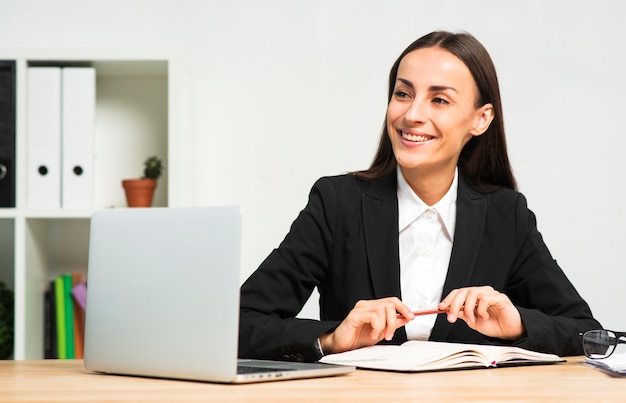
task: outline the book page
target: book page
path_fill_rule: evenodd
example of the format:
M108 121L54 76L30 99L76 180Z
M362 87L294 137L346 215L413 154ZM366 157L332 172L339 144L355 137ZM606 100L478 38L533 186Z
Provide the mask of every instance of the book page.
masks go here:
M320 362L348 365L353 365L363 368L379 369L401 371L417 371L472 366L485 366L485 356L476 351L469 351L464 345L461 350L457 345L450 343L442 343L419 341L410 341L400 346L394 345L377 345L337 354L328 355L322 358Z
M479 351L491 365L503 364L512 361L517 362L525 360L535 362L556 362L563 361L559 356L552 354L548 354L529 350L518 347L508 346L489 345L469 344L454 343L428 342L427 343L447 344L455 346L459 349L465 348L466 349ZM405 343L405 344L413 342L412 341Z
M453 343L425 341L409 341L400 346L388 345L377 345L337 354L333 354L323 357L320 362L345 365L352 365L362 368L398 371L424 371L450 369L485 367L495 366L499 363L510 360L524 360L552 362L561 361L560 357L553 355L538 353L514 347Z

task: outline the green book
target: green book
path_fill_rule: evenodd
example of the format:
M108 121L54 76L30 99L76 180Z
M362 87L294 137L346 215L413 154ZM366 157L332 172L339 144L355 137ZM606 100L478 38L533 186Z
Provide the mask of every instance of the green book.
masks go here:
M66 348L66 335L65 314L64 281L63 277L58 277L54 279L55 292L56 312L57 346L57 357L60 359L67 359Z
M75 357L74 332L73 311L73 301L71 291L73 286L72 283L72 278L71 274L63 274L64 286L64 303L65 315L66 359L74 359Z

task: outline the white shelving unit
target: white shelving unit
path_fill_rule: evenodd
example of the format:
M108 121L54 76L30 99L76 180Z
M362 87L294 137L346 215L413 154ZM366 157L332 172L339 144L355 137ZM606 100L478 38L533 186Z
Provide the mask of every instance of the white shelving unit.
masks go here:
M0 52L0 60L16 60L16 208L0 208L0 279L15 290L15 326L14 359L43 359L44 292L50 281L62 273L79 271L87 273L89 234L89 220L95 210L127 207L120 180L142 176L143 162L148 156L157 155L162 158L166 169L159 181L153 205L157 207L178 206L189 204L182 186L173 179L184 176L186 168L191 166L190 139L188 130L183 130L186 99L183 93L184 74L180 74L181 68L171 57L147 52L137 52L121 54L114 52L92 52L88 51L46 51ZM34 65L90 65L96 69L96 103L94 141L94 209L82 210L55 209L49 210L31 210L26 205L28 187L27 158L27 68Z

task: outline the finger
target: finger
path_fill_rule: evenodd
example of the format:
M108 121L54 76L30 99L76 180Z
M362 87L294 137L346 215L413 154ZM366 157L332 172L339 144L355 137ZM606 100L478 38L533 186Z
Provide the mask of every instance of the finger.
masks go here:
M459 291L458 289L454 289L442 300L438 306L439 309L443 310L447 310L450 306L456 295Z
M469 324L474 324L476 319L475 314L475 308L480 295L480 291L473 288L470 288L467 293L462 310L463 312L464 320Z
M388 317L394 317L394 321L390 323L393 330L393 334L399 328L406 325L406 324L415 319L416 316L412 310L408 306L401 302L400 305L396 305L393 310L393 314Z
M369 338L377 340L380 327L380 321L377 317L376 306L371 303L371 301L358 301L342 323L348 325L352 332L360 333L361 330L369 329Z
M443 311L447 311L447 315L446 316L448 321L452 323L454 322L455 318L454 312L451 312L450 307L451 309L451 304L454 299L456 294L459 291L457 289L453 290L439 303L438 308Z
M467 293L467 289L458 289L452 291L449 296L452 298L449 301L447 319L450 323L455 323L458 317L459 317L459 313L462 309L464 305Z
M480 316L483 320L488 320L490 316L488 310L491 305L490 300L492 299L491 296L484 296L478 301L476 305L475 310L476 315Z
M364 326L368 326L370 330L369 335L371 338L378 341L384 338L389 340L392 339L396 329L404 325L414 318L412 311L401 300L396 297L389 297L384 299L374 300L362 300L357 302L351 312L352 318L355 322L355 327ZM400 319L397 317L400 313Z
M386 323L387 325L385 331L385 340L390 341L393 337L395 333L397 326L396 327L397 318L396 307L393 305L388 305L386 308Z
M478 315L480 315L485 320L490 318L494 312L506 309L512 305L508 297L504 294L496 290L491 289L491 293L487 294L479 303L476 310Z
M402 326L408 322L404 315L410 317L415 317L409 307L404 304L401 300L395 297L385 299L384 307L384 311L386 327L384 331L384 338L388 341L392 339L397 328ZM401 319L397 318L399 314Z
M405 323L414 319L415 317L412 310L406 305L400 301L400 304L399 304L395 306L396 316L397 319L405 320L406 322ZM398 327L400 326L396 326L396 328Z
M386 315L379 313L381 312L377 309L370 313L369 318L369 324L371 328L370 335L371 339L378 340L382 339L381 334L384 330L386 325L386 318L383 317Z
M489 309L502 294L495 290L490 286L485 286L477 289L476 290L475 294L477 298L474 305L474 312L475 316L480 316L483 320L487 320L490 318Z

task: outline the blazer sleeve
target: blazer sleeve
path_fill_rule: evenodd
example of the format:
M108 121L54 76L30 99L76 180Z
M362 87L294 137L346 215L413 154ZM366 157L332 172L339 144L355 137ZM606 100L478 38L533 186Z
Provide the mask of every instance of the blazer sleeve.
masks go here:
M335 328L339 322L303 319L295 318L310 296L314 288L324 281L330 258L329 254L333 244L332 224L337 213L337 194L330 180L323 178L315 183L309 195L308 203L293 223L283 242L266 258L255 272L245 281L240 290L240 312L239 357L244 358L257 358L296 361L316 361L322 356L317 347L317 340L319 336Z
M578 334L588 329L601 328L600 323L593 318L591 310L550 254L537 228L535 215L527 207L525 198L519 194L516 207L516 236L518 252L512 268L511 275L504 291L518 308L526 331L526 336L514 344L531 350L550 352L562 355L579 355L583 353Z

